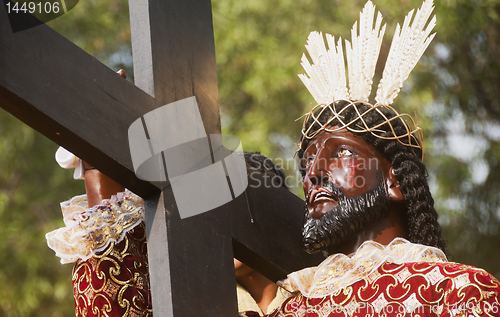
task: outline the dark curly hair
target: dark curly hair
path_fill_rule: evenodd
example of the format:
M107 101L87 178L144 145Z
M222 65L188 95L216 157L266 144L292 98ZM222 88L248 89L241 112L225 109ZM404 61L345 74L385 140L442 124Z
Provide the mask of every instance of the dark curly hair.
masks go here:
M411 148L403 145L397 140L382 139L374 136L369 132L355 134L370 144L390 162L392 166L401 191L404 197L404 204L406 208L406 214L408 238L411 242L436 247L440 249L447 254L446 243L441 234L442 230L437 220L439 216L434 208L434 201L430 192L427 180L427 171L421 159L422 155L421 150L417 148ZM343 122L349 122L357 118L356 107L360 113L364 113L371 106L361 103L356 103L354 107L350 107L342 112ZM368 126L373 126L386 121L377 111L372 111L363 117ZM298 152L300 169L303 177L306 175L302 158L309 142L306 138ZM403 134L406 130L406 123L398 119L391 122L396 134ZM328 109L320 116L318 121L323 124L333 117L332 111ZM305 124L306 131L313 123L311 131L315 131L321 126L311 118ZM377 128L388 132L381 134L385 137L393 137L389 124L385 124ZM394 111L387 108L380 108L385 116L389 119L397 115ZM337 113L347 105L347 101L339 101L334 106ZM363 126L358 118L359 123L354 121L354 125ZM336 121L332 121L332 126L340 123ZM413 140L414 144L419 141Z
M288 190L286 176L283 170L280 166L273 164L272 160L260 154L260 152L248 152L244 151L244 158L247 166L257 169L265 175L264 177L270 178L272 182L275 187L283 187Z

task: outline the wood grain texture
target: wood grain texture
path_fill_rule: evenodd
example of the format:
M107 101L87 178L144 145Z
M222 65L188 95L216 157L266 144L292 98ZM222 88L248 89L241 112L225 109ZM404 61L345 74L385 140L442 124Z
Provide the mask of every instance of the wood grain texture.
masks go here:
M130 2L132 43L134 56L134 63L142 66L133 72L138 86L155 97L155 102L157 107L192 96L196 96L207 134L220 133L220 119L218 103L217 77L211 7L211 0L167 1L141 1L135 0Z
M155 108L192 96L196 97L206 133L221 133L217 91L217 80L214 43L210 0L164 1L146 1L130 0L131 26L134 66L134 75L137 86L154 97ZM153 224L149 237L155 246L147 251L153 259L152 269L159 268L162 272L151 273L156 277L153 281L153 301L159 308L153 307L155 316L233 316L237 316L236 292L231 237L231 220L226 209L219 209L181 220L177 208L171 186L162 191L162 199L154 209L156 213L163 212L167 216L148 216L148 219L165 219L165 224ZM148 135L160 133L161 127L153 128L148 128ZM168 253L165 253L158 241L168 241ZM155 299L155 295L163 298Z

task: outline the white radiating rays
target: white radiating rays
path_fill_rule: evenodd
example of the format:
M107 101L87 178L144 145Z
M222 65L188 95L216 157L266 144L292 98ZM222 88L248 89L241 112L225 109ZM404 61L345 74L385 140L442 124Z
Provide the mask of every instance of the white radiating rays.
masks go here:
M377 103L383 105L390 105L397 96L404 82L423 54L435 35L430 33L436 24L436 19L435 15L425 28L434 7L432 0L425 0L420 9L418 9L415 18L410 25L414 10L410 11L406 17L402 29L398 23L396 30L384 70L383 75L378 87L376 98Z
M335 40L333 36L326 34L326 38L330 49L326 49L322 33L316 32L311 32L308 38L306 48L313 62L312 66L304 53L302 57L301 63L307 75L303 74L299 76L318 104L328 104L333 100L342 99L346 99L348 95L346 83L346 74L345 69L344 56L341 39L338 40L338 45L335 45Z
M354 23L351 33L351 43L345 40L348 71L349 87L348 91L343 47L341 37L335 44L335 39L332 35L326 34L327 50L322 33L313 32L309 35L306 47L312 63L303 54L301 62L306 74L298 75L318 104L327 105L337 100L348 99L354 101L368 102L371 92L374 74L386 25L382 26L382 16L379 11L375 20L375 7L372 2L368 1L360 14L359 27L358 31L358 22ZM429 35L436 23L435 17L427 24L428 19L434 8L432 0L425 0L411 24L413 10L406 16L402 29L398 23L381 81L377 90L376 100L379 105L391 105L398 94L404 82L435 35Z
M371 91L375 69L379 54L386 25L380 29L382 21L382 14L378 12L374 28L373 23L375 12L375 7L371 1L368 1L360 14L359 29L359 36L357 33L357 22L355 22L351 31L352 47L346 39L346 50L348 63L350 92L349 96L351 100L368 102Z

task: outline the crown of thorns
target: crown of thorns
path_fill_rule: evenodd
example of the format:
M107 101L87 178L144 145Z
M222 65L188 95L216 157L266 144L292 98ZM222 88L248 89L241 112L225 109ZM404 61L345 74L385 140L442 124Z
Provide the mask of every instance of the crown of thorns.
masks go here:
M305 114L300 118L305 117L301 132L302 132L302 138L298 148L302 148L303 143L315 138L321 131L336 132L345 129L353 133L364 133L368 132L378 138L388 140L396 140L403 145L415 149L420 149L423 159L423 132L412 117L406 114L399 114L392 106L379 105L375 105L365 102L355 102L348 100L338 100L333 103L326 105L318 105L312 108L311 111ZM369 114L374 114L380 118L376 124L371 124L367 123L364 117ZM325 111L330 111L332 114L326 122L321 123L319 119ZM348 121L343 113L348 111L353 108L354 117ZM335 104L343 101L348 103L338 111L335 108ZM396 115L388 117L383 111L384 107ZM361 111L356 105L361 104L368 106L367 110ZM399 125L404 127L404 130L394 128L393 123L400 123ZM336 122L335 126L332 127L332 122ZM307 123L310 126L306 127Z
M322 131L334 132L345 129L354 133L369 133L378 138L397 141L413 150L420 149L423 157L423 133L411 116L399 113L390 106L399 93L402 85L436 34L430 34L436 23L436 16L429 20L434 7L432 0L424 0L421 8L417 11L413 20L413 9L406 16L402 27L397 25L382 77L378 86L374 105L369 103L374 74L386 25L382 26L382 16L379 11L375 20L375 7L371 1L367 2L360 14L358 35L358 22L355 22L351 32L351 43L345 40L349 83L348 89L343 47L341 38L336 42L332 35L326 34L327 50L323 36L320 32L313 32L309 35L306 47L312 62L303 54L301 63L306 73L299 76L318 104L301 118L305 116L302 132L302 138L299 147ZM372 124L367 123L364 117L373 112L381 118ZM356 116L347 122L342 113L353 107ZM328 109L333 115L324 123L319 122L319 118ZM406 130L398 133L392 124L399 121ZM347 105L337 112L334 105L340 101L346 101ZM360 112L356 104L368 105L367 110ZM395 114L389 117L384 114L384 108ZM340 123L330 128L334 119ZM312 120L311 125L306 129L306 124Z

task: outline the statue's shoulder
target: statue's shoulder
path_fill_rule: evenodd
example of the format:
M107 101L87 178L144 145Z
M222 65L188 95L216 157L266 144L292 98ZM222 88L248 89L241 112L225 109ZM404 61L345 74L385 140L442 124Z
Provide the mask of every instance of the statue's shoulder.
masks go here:
M495 288L500 289L500 282L492 275L483 269L464 264L452 262L409 262L401 264L386 263L379 268L379 273L393 275L400 280L411 276L416 277L425 278L431 284L435 284L443 282L453 282L455 288L470 284L476 285L480 287Z
M444 262L442 263L435 263L434 265L442 268L451 274L454 273L467 273L476 274L489 275L493 277L494 278L493 276L483 269L470 265L453 262Z
M498 313L500 310L500 282L492 275L483 269L468 265L451 262L410 262L401 264L386 263L380 267L379 271L380 277L384 276L391 276L403 286L407 285L418 286L419 294L424 300L426 296L434 301L439 298L440 305L448 309L473 309Z
M500 282L492 275L486 271L486 270L469 265L451 262L445 263L436 263L435 266L440 268L445 276L453 280L455 288L466 287L466 286L478 288L482 290L482 292L495 291L498 297L500 294Z

